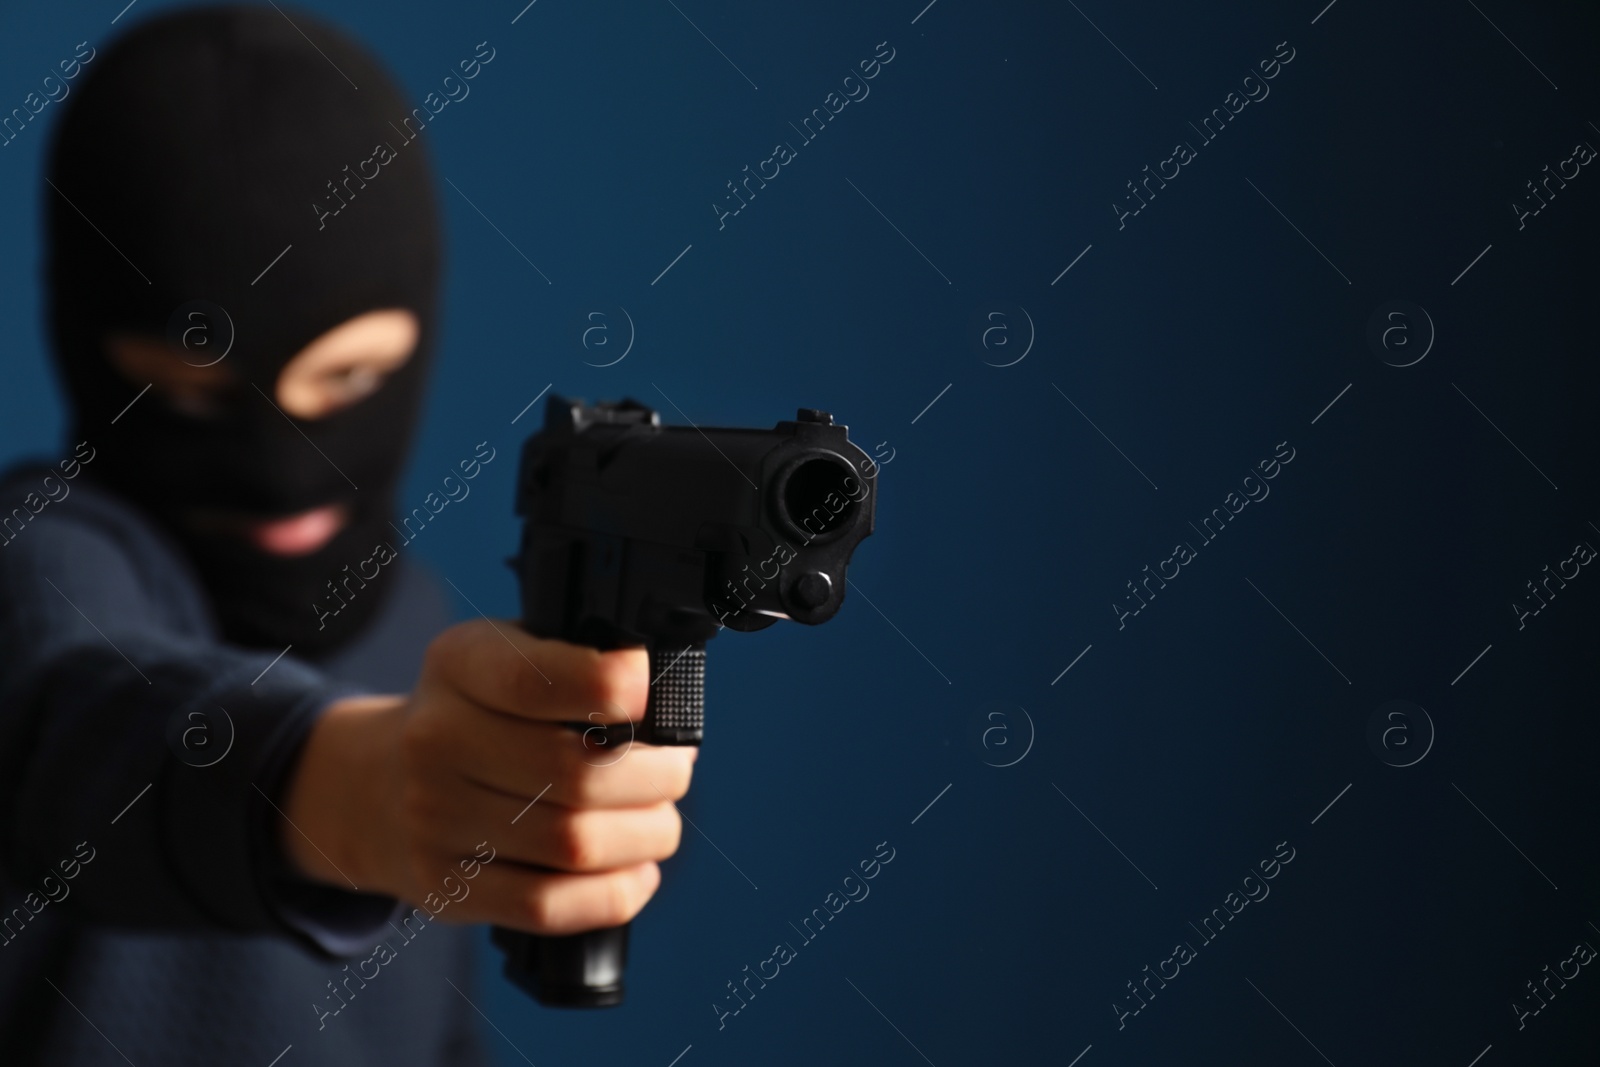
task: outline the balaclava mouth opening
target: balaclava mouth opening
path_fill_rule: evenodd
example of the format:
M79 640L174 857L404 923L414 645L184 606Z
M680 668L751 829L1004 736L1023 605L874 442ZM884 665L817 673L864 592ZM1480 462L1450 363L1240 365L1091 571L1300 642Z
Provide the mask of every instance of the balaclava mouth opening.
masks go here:
M436 328L436 295L441 253L433 181L410 109L378 61L343 33L303 12L231 6L187 10L149 20L130 31L88 65L56 133L49 163L46 282L55 355L71 406L72 440L90 439L98 453L87 473L151 515L175 537L199 572L226 637L241 644L325 652L352 638L381 605L392 579L380 574L334 615L329 585L389 542L394 491L422 399ZM313 339L363 312L409 308L422 325L417 350L372 396L322 419L292 419L275 406L278 372ZM108 360L104 338L115 331L167 339L175 313L198 302L223 310L200 320L232 342L223 362L240 380L218 418L193 418L164 403L156 390L127 409L145 384L124 378ZM349 521L324 547L299 557L272 556L235 537L196 528L188 519L196 509L265 517L293 515L329 504L344 505Z

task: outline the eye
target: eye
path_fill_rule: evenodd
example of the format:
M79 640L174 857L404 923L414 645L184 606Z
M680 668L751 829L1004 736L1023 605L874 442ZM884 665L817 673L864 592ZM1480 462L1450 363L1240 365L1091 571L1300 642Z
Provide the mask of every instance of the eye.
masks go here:
M277 402L289 416L302 419L318 419L360 402L381 389L389 376L407 363L416 346L420 327L414 313L401 309L382 309L361 314L323 333L294 355L279 373L276 391Z
M384 374L368 366L354 365L328 377L330 391L341 405L350 404L362 399L376 391L386 378Z

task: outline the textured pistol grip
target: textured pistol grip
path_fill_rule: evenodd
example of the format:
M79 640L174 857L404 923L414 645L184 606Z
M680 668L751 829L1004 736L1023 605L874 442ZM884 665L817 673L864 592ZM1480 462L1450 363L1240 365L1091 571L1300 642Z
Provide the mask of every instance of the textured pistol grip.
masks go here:
M705 649L703 645L680 648L653 646L649 648L651 683L641 740L658 745L698 745L702 743L704 720Z

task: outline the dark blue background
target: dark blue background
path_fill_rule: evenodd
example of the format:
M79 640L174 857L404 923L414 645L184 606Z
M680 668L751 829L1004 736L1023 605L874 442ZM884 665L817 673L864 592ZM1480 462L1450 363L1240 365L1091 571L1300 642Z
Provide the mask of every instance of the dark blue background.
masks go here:
M1520 632L1510 602L1582 539L1597 544L1594 302L1600 179L1587 168L1519 231L1510 203L1581 140L1598 145L1594 15L1546 4L1338 2L1054 5L898 4L535 3L498 4L308 3L373 45L418 101L484 39L497 58L428 129L450 233L445 329L426 420L400 504L409 509L485 438L500 450L472 497L441 515L415 547L487 613L514 614L514 449L543 406L511 421L544 387L590 398L630 395L701 424L769 424L806 405L831 409L869 453L885 441L877 532L856 555L849 606L827 627L725 635L710 647L709 737L686 811L696 824L635 931L628 1006L592 1016L546 1012L501 982L485 949L483 1007L506 1063L576 1063L708 1063L1063 1063L1241 1062L1462 1064L1593 1062L1600 981L1589 967L1519 1033L1510 1002L1583 938L1600 945L1595 657L1600 581L1586 570ZM0 461L59 450L63 422L41 329L38 228L48 113L0 152L0 315L9 334L0 401ZM115 1L12 9L0 17L0 104L9 109L83 39L97 45L167 5L141 0L112 27ZM897 852L872 887L720 1032L713 1005L883 840ZM1284 40L1295 59L1121 231L1112 205ZM1394 298L1426 307L1438 339L1422 363L1390 367L1365 342L1368 316ZM1426 707L1438 737L1416 766L1385 766L1365 740L1373 709L1394 698ZM1296 857L1213 945L1190 930L1284 840ZM1198 547L1196 524L1285 440L1296 456L1214 543ZM790 130L884 40L896 57L811 145ZM799 157L720 232L711 204L784 139ZM1199 556L1122 630L1110 605L1184 539ZM1199 957L1119 1032L1115 1003L1183 939ZM1003 308L1013 345L985 350L975 339ZM607 312L614 345L585 350L591 311ZM623 307L638 329L628 358L601 370L626 338Z

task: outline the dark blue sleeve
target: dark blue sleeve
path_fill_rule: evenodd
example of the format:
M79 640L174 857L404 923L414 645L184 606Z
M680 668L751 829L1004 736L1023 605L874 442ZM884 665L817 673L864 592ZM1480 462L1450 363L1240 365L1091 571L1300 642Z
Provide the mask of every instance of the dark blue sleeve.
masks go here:
M218 930L288 935L323 955L347 955L377 941L400 905L391 897L319 886L292 874L280 855L275 829L284 781L317 716L333 701L361 690L331 681L294 657L234 649L201 629L174 622L171 575L152 575L147 558L137 563L113 531L66 516L42 516L0 549L0 869L23 890L79 864L68 905L87 921L127 928ZM201 722L208 734L203 758L184 744L184 731Z

